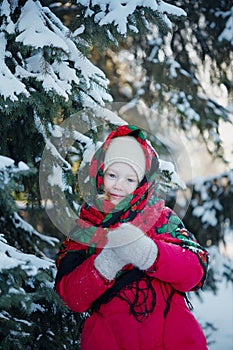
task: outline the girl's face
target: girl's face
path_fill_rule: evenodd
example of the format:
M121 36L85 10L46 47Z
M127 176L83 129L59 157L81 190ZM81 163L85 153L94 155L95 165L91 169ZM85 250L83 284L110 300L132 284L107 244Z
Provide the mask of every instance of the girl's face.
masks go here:
M105 192L109 197L111 202L115 205L117 204L136 189L139 183L137 175L133 168L127 164L122 162L116 162L109 166L105 172L104 177L104 188Z

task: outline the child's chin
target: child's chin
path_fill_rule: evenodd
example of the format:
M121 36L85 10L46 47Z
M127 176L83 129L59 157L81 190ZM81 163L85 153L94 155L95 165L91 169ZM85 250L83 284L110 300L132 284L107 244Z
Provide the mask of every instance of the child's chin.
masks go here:
M119 201L115 200L112 200L111 203L115 205L119 204L120 203L120 199Z
M111 203L115 205L119 204L123 199L124 198L111 198Z

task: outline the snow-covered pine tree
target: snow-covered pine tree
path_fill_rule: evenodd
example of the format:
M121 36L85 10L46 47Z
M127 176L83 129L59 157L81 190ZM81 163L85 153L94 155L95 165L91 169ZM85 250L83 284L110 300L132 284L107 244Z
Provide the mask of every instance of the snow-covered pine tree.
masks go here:
M108 76L111 82L113 99L117 101L121 101L129 104L128 113L131 105L133 110L136 104L143 104L148 107L144 114L149 116L149 125L156 130L161 124L165 130L170 127L182 130L190 139L195 135L205 144L213 158L218 157L224 158L221 139L219 131L220 125L229 122L231 118L231 110L225 101L232 101L232 54L232 4L228 1L209 3L204 1L192 2L181 1L180 3L187 12L187 18L176 26L171 34L164 36L159 35L159 28L150 23L148 30L143 36L141 32L119 42L118 54L111 48L106 53L105 61L99 54L92 55L95 62L105 70L108 69Z
M29 176L34 172L24 162L20 161L16 167L14 160L8 157L0 156L0 212L1 232L5 232L0 234L0 291L1 295L0 302L0 319L1 323L0 338L1 349L24 349L28 348L32 349L36 340L42 349L44 344L48 344L50 339L54 340L54 328L59 328L62 321L60 315L64 308L54 295L52 290L54 265L53 261L44 257L43 249L53 248L58 240L54 238L44 235L38 232L19 215L17 206L15 202L16 194L24 191L22 178ZM57 319L53 322L49 322L49 316L59 314ZM49 314L43 318L42 328L38 322L42 318L43 312Z
M66 117L91 103L103 105L105 101L110 101L110 96L106 91L108 82L103 73L86 58L80 50L86 45L83 40L74 39L69 31L48 8L42 7L39 2L30 1L14 2L2 1L1 6L1 68L0 72L1 76L0 95L1 101L1 118L0 122L1 134L1 154L12 157L16 164L22 160L38 170L40 159L46 141L52 133L54 123ZM25 181L25 189L29 201L34 202L39 200L38 171L35 176Z
M214 291L217 291L219 281L225 280L226 282L233 283L233 264L232 260L227 253L229 248L228 245L231 241L233 224L233 212L231 203L233 199L233 171L232 169L218 175L203 179L198 179L191 184L192 188L192 197L186 216L185 220L187 227L192 228L197 232L199 232L198 237L199 241L210 249L212 260L210 267L208 283L208 288L210 288ZM218 264L220 272L216 267L217 261L221 261L222 265ZM218 249L220 245L222 249Z
M154 16L163 28L171 28L171 23L166 14L183 15L184 11L160 1L153 2L131 1L131 10L125 14L119 23L119 10L127 10L130 2L124 2L118 4L114 1L98 2L92 7L93 2L78 1L87 17L83 17L80 7L81 23L74 33L68 29L48 7L43 7L39 1L27 0L0 0L0 130L1 134L0 149L1 159L0 175L1 193L0 230L1 234L0 247L1 274L0 285L0 318L1 322L0 339L1 347L5 349L71 349L79 347L79 331L82 324L82 317L67 310L53 290L55 268L52 256L57 240L47 235L41 234L20 216L16 198L23 199L28 206L38 206L41 201L39 189L39 166L46 141L53 139L48 156L51 161L51 169L63 169L63 174L55 186L60 187L69 195L67 202L74 206L73 196L79 198L75 188L75 179L72 169L72 156L79 160L88 159L88 151L94 147L93 142L96 138L97 133L103 131L103 124L107 127L124 122L102 107L112 99L107 90L108 82L104 73L90 62L87 57L89 50L88 42L94 32L88 34L84 28L91 28L98 33L99 28L106 30L106 43L113 44L114 31L120 35L126 35L129 28L133 32L137 31L134 15L144 23L146 18L145 13L150 11L150 19ZM75 147L67 147L70 154L63 154L59 142L65 139L67 130L62 127L62 122L76 112L75 116L80 118L80 123L86 125L87 135L74 134ZM101 36L97 35L94 42L99 42ZM92 114L84 111L88 108L92 108ZM85 112L79 114L80 109ZM94 108L98 106L103 109Z

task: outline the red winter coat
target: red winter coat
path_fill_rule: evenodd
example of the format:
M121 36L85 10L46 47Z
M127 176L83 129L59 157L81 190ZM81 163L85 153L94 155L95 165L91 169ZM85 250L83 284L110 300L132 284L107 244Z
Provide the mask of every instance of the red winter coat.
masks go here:
M139 321L129 312L129 305L120 297L126 294L130 300L132 289L125 289L106 303L102 303L99 310L93 313L85 322L81 340L81 350L88 350L202 350L207 349L206 341L200 326L188 308L183 293L193 289L203 277L203 269L195 253L174 244L156 240L158 248L158 256L152 267L145 272L151 277L152 285L156 295L156 304L154 310L145 320ZM70 240L66 249L71 252L61 260L64 260L62 277L58 275L56 286L57 292L71 310L81 313L89 309L93 302L112 286L114 282L107 282L94 267L95 253L80 264L80 258L83 253L84 246ZM139 302L146 298L146 303L150 304L152 296L139 292ZM142 280L138 283L142 287L146 283ZM165 311L169 305L169 310Z

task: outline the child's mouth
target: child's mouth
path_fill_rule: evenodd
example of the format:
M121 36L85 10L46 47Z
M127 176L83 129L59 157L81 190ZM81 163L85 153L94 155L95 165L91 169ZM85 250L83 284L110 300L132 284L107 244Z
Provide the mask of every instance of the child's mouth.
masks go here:
M114 194L110 194L111 197L118 199L118 198L122 198L125 196Z

